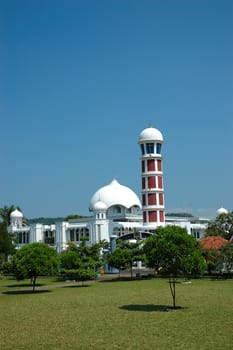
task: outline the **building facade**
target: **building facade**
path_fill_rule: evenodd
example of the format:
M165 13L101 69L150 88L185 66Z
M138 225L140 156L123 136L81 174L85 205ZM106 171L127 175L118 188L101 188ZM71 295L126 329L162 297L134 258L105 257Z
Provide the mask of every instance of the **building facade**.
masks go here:
M165 216L165 207L163 177L162 151L163 137L160 131L152 127L148 127L140 133L138 143L141 150L140 164L141 162L142 204L137 195L130 188L120 184L116 179L113 179L110 184L103 186L94 193L90 201L89 208L91 216L84 218L58 222L52 225L45 225L40 223L36 223L28 226L23 223L23 214L18 210L11 212L11 223L9 227L9 231L15 234L18 249L26 243L40 242L44 242L52 246L59 252L66 250L68 242L72 242L78 245L84 238L89 245L105 240L110 242L112 236L113 237L130 240L131 239L143 239L154 233L158 226L173 225L177 225L186 228L188 233L199 239L203 237L208 223L208 219L203 219L191 217Z

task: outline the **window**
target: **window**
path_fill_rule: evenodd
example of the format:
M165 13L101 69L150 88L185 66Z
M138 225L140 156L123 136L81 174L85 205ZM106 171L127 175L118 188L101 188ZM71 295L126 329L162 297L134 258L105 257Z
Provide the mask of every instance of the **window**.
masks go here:
M142 160L141 165L141 171L144 172L145 172L145 165L144 160Z
M142 189L145 189L145 178L143 176L142 181Z
M115 206L114 211L115 213L120 214L121 212L121 207L119 206Z
M163 195L162 193L159 193L159 205L163 205L164 204Z
M158 188L163 188L162 176L158 176Z
M145 206L146 204L146 197L144 193L142 196L142 205Z
M154 143L146 143L146 153L149 154L153 154L154 152Z
M147 217L146 212L143 212L143 221L144 223L147 222Z
M162 171L162 164L161 160L158 160L157 163L157 169L158 171Z
M149 211L148 215L149 213L149 222L157 222L157 212L155 211Z
M156 152L157 154L161 154L161 152L162 144L158 143L156 145Z
M156 194L154 193L149 193L148 196L148 205L156 205Z
M153 176L149 176L148 179L148 188L155 188L155 177Z
M74 230L71 230L70 233L70 241L73 242L74 240Z
M155 161L151 159L147 161L147 170L150 171L155 171Z
M18 243L20 244L24 243L22 241L22 232L21 232L19 233L18 234Z
M162 211L159 212L160 218L160 222L164 222L164 212Z
M89 239L89 230L90 229L86 228L85 233L86 239L90 240Z
M144 145L142 144L140 146L141 148L141 152L143 156L145 153Z

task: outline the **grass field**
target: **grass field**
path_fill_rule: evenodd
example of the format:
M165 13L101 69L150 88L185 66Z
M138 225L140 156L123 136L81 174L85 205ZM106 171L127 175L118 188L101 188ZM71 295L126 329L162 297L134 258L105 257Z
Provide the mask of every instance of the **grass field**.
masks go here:
M6 350L49 349L79 349L86 350L90 349L101 350L109 349L172 350L180 349L189 350L229 350L233 348L233 280L221 281L193 280L191 284L177 284L177 304L184 308L173 311L164 311L172 302L167 280L163 279L99 282L83 287L79 285L54 288L44 286L38 293L25 292L25 282L20 284L12 280L0 280L0 291L9 293L0 295L0 327L1 331L0 340L0 348ZM52 279L40 279L39 283L55 284Z

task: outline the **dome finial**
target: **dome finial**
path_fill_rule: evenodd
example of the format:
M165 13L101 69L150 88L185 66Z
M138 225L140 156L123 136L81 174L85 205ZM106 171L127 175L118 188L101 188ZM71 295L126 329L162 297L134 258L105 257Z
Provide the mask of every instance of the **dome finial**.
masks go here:
M151 122L152 121L149 121L148 126L148 128L153 128L153 126Z

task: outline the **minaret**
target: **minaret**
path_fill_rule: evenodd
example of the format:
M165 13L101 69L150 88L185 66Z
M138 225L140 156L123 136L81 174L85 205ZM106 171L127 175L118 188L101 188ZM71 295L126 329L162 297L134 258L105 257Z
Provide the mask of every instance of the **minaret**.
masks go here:
M160 131L150 126L141 132L139 138L138 143L141 149L141 171L142 193L142 201L143 221L143 225L156 227L165 225L164 204L163 172L161 150L163 141L163 137Z

